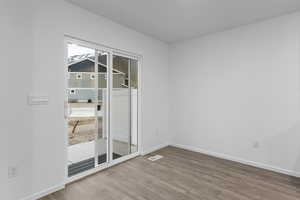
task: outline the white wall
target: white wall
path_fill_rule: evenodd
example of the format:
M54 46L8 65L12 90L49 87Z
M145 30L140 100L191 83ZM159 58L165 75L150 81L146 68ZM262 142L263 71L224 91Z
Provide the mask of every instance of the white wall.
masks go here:
M0 108L1 112L0 119L0 135L1 133L0 146L0 199L8 200L17 198L25 194L29 194L31 190L31 184L26 183L31 182L32 156L32 136L31 125L32 117L30 109L26 106L26 94L30 91L31 83L32 58L33 54L32 47L32 19L30 2L11 0L0 1L0 22L1 26L0 37L0 42L1 46L0 51L1 68L0 89L1 101ZM18 166L17 177L12 179L8 180L8 166Z
M0 39L4 39L4 53L1 52L1 56L9 54L8 58L14 61L12 65L16 68L7 65L5 69L4 82L1 86L4 91L2 99L4 108L5 117L1 116L1 123L5 124L3 132L8 134L9 141L5 141L6 147L5 164L2 166L2 150L1 154L1 180L3 175L4 181L3 186L7 181L7 160L11 159L10 165L18 164L19 175L9 187L12 191L7 191L14 196L0 199L18 199L35 194L64 183L66 152L65 144L66 140L64 125L64 34L120 49L137 53L143 55L142 75L142 119L141 123L143 152L162 144L168 143L169 138L168 123L168 110L167 106L168 98L168 69L168 45L136 32L60 0L44 1L35 0L33 7L29 6L30 1L22 2L15 0L5 0L11 9L4 13L10 16L6 23L14 29L2 36L2 30ZM26 104L26 96L29 93L40 95L49 95L49 105L29 107ZM15 73L15 77L11 80L10 72ZM11 26L10 17L14 22Z
M250 161L265 167L273 167L287 173L300 175L300 134L299 111L300 103L299 94L300 90L299 85L300 76L299 65L300 48L299 31L300 20L299 13L278 18L191 40L175 44L170 47L170 118L170 132L174 133L173 143L183 147L211 153L233 159L244 161ZM254 149L254 142L259 142L259 147Z

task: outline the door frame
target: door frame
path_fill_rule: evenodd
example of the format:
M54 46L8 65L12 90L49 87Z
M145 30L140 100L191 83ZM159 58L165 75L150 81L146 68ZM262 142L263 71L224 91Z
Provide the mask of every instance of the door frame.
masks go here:
M142 84L141 76L142 68L142 55L99 44L67 35L64 35L64 64L63 68L65 77L65 83L63 88L64 96L64 119L66 119L67 111L67 99L68 97L65 91L68 86L68 78L67 80L68 71L66 67L67 66L68 56L67 47L68 43L74 43L80 45L109 53L108 68L109 83L108 84L109 94L106 100L110 101L112 98L112 68L113 55L117 55L137 60L138 62L138 87L137 91L138 99L138 104L137 123L138 151L134 153L120 157L122 158L112 159L112 151L111 122L111 102L107 108L108 118L106 124L108 137L107 148L107 154L109 158L106 163L104 163L92 169L82 172L71 177L68 177L68 125L67 120L65 120L64 134L65 138L65 176L65 184L67 184L85 177L92 174L108 168L125 161L141 155L142 149L142 132L141 123L142 117L141 113L142 103L142 96L141 92Z

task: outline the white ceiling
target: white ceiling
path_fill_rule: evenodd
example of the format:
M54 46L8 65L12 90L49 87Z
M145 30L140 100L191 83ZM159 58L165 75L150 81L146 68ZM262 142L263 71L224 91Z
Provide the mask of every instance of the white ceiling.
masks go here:
M201 35L219 31L245 24L295 11L300 9L300 0L66 0L75 4L92 12L110 19L135 30L152 36L163 41L172 43L178 41L187 39Z

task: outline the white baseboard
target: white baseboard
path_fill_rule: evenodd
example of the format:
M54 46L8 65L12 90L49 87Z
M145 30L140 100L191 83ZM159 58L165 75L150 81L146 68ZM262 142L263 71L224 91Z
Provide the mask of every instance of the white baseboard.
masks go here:
M249 165L255 167L272 171L279 173L284 174L291 176L300 178L300 173L298 172L293 171L280 168L272 166L265 164L247 160L224 154L210 151L199 148L186 145L178 144L171 144L171 146L177 147L183 149L191 151L196 152L202 153L207 155L223 159L241 163L247 165Z
M165 147L169 146L169 143L163 143L165 144L158 145L156 146L142 151L141 155L143 156L156 151Z
M20 199L23 200L36 200L43 197L55 192L65 188L65 184L59 184L61 185L57 185L47 189L40 192L38 192L27 197Z

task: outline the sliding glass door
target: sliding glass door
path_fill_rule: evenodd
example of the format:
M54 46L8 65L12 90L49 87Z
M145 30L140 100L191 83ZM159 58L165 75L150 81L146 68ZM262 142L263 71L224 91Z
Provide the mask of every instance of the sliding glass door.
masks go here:
M117 55L114 51L104 50L94 45L84 44L78 44L73 41L67 43L67 56L66 77L67 81L66 96L66 101L67 109L66 116L68 127L68 176L70 177L93 168L108 165L114 160L129 155L138 151L138 65L138 60L130 57Z

